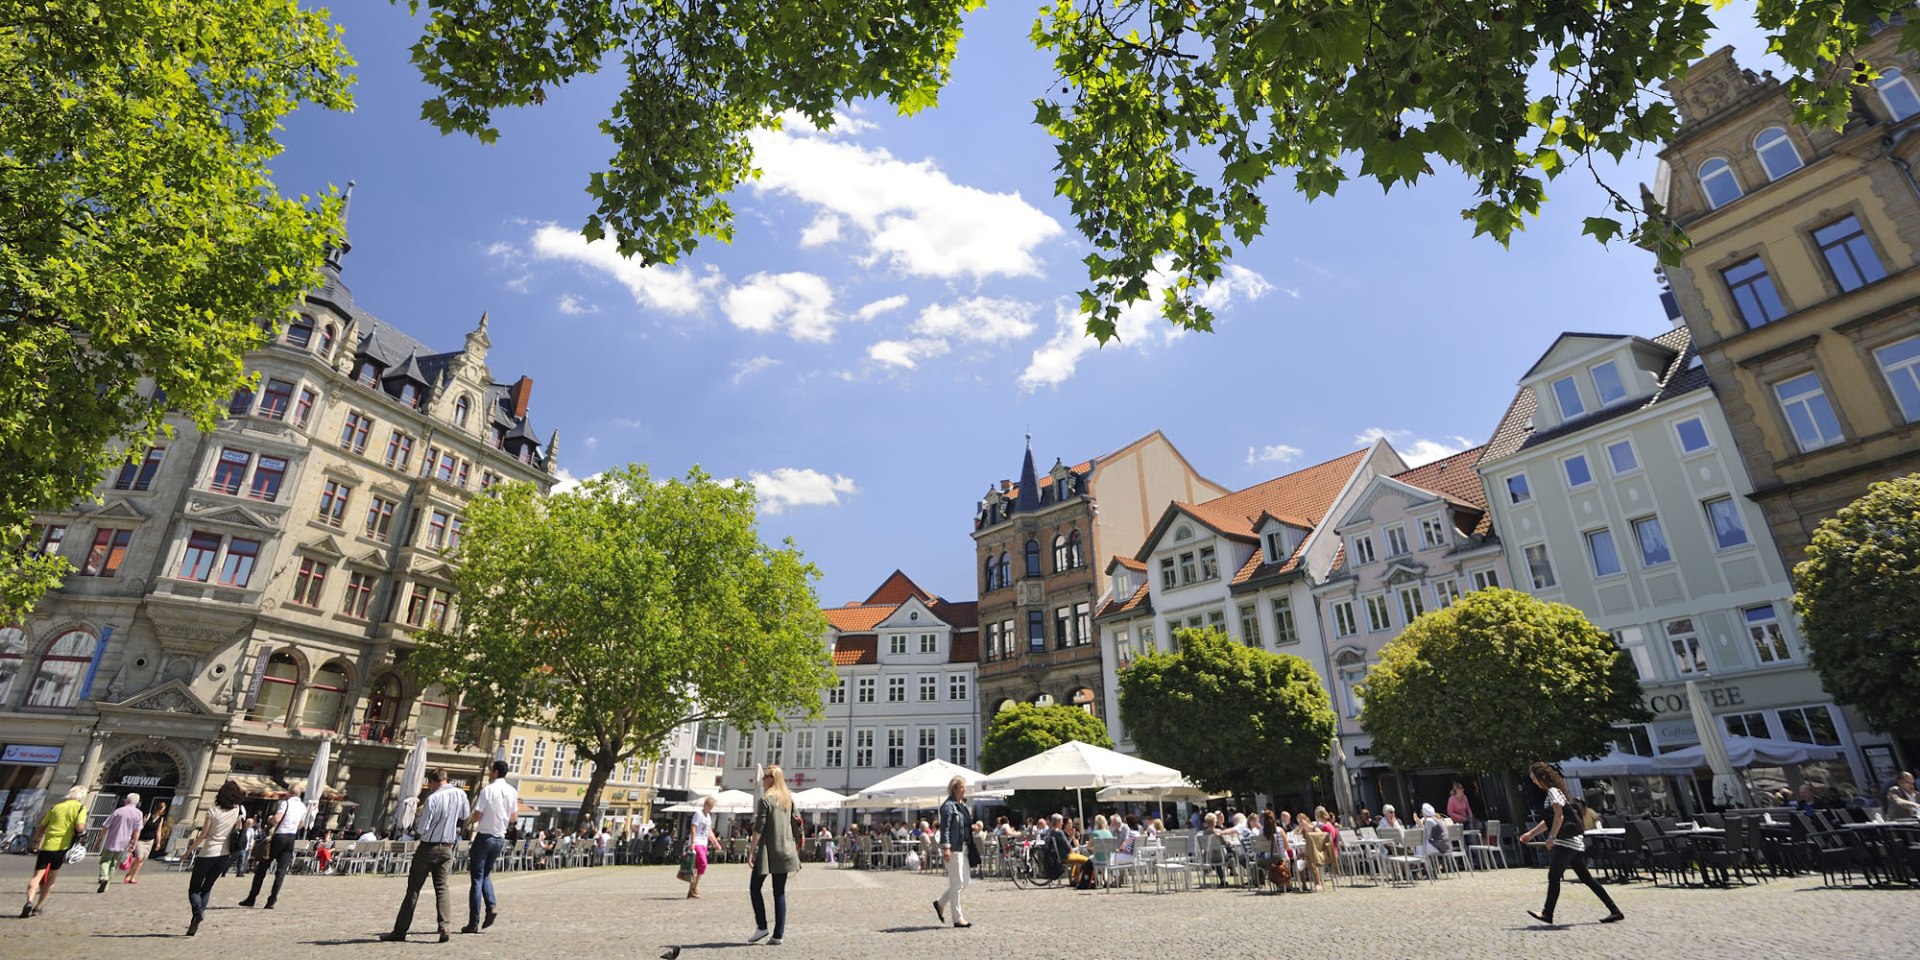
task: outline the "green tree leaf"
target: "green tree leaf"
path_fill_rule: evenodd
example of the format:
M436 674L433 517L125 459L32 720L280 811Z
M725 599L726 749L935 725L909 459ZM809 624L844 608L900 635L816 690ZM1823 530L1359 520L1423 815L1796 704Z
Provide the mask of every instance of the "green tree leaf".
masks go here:
M1111 748L1113 744L1103 721L1074 706L1059 704L1043 707L1030 704L1019 704L994 715L982 740L980 763L989 773L1043 752L1061 744L1076 740L1098 747ZM1009 801L1011 806L1032 815L1076 810L1075 791L1016 791Z
M1793 600L1808 645L1810 662L1821 676L1824 687L1840 702L1857 706L1874 728L1892 731L1911 730L1920 724L1920 607L1914 600L1920 597L1920 473L1871 485L1866 494L1817 526L1805 560L1795 568L1794 581L1800 588Z

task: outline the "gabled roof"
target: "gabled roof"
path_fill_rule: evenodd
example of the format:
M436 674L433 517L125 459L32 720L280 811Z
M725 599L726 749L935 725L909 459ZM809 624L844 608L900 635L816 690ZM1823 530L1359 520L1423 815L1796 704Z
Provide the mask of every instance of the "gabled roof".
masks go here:
M1138 572L1146 572L1147 568L1145 563L1130 557L1114 555L1104 570L1109 573L1117 566Z
M888 618L896 610L896 605L851 605L843 607L830 608L823 610L832 628L842 634L861 633L873 630L876 626Z
M1144 612L1151 613L1153 609L1150 600L1150 583L1144 582L1125 600L1110 599L1096 615L1096 619L1134 612Z
M1547 361L1554 356L1562 344L1569 340L1590 340L1598 342L1614 342L1624 340L1633 340L1643 344L1653 342L1639 336L1627 334L1609 334L1585 332L1564 332L1557 337L1549 347L1521 378L1523 381L1530 378L1547 365Z
M1653 406L1710 386L1705 368L1693 364L1695 354L1688 329L1683 326L1656 337L1649 342L1670 352L1672 359L1653 394L1641 403L1621 403L1563 422L1548 430L1536 432L1533 426L1536 399L1533 389L1520 389L1487 444L1477 464L1490 464L1517 454L1521 451Z
M844 635L836 639L833 654L833 663L836 667L877 663L877 636L869 634Z
M1272 516L1309 529L1320 522L1358 466L1369 453L1368 448L1264 482L1201 504L1173 503L1134 556L1144 561L1176 510L1188 514L1220 534L1244 540L1257 540L1257 530L1262 516Z
M930 603L935 599L933 595L923 590L902 572L897 569L864 601L863 605L883 604L890 607L897 606L912 597Z
M1487 505L1484 487L1474 466L1486 448L1484 444L1457 454L1393 475L1394 480L1439 494L1455 502L1482 509Z
M934 598L929 605L933 613L956 631L978 629L978 601L965 601L953 602L938 598Z

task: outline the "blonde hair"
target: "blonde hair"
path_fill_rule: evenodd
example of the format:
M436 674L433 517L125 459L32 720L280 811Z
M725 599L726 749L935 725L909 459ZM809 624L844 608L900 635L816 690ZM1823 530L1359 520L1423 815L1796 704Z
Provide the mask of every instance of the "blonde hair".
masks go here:
M90 791L86 786L76 785L67 790L65 794L65 800L76 802L84 802Z
M785 773L781 766L777 764L770 764L763 770L763 777L773 777L773 782L766 790L766 795L780 805L791 809L793 805L792 795L787 785Z
M947 786L948 798L952 798L958 790L966 786L966 780L964 776L956 775L950 779Z

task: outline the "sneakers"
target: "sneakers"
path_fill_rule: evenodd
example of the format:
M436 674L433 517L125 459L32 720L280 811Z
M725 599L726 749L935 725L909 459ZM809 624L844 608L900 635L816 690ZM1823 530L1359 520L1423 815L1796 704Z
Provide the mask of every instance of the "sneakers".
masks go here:
M97 894L103 894L107 888L109 881L105 880L100 880L98 883Z
M202 922L202 917L198 916L191 917L190 923L187 929L186 935L190 937L196 936L199 928Z
M748 939L747 944L755 943L761 940L769 937L770 931L766 928L757 928Z
M767 941L767 945L774 946L782 945L782 938L775 937Z
M32 901L28 900L24 904L19 916L23 919L31 917L34 912L34 907Z
M497 910L491 907L486 910L481 926L482 929L489 928L494 924L498 915Z

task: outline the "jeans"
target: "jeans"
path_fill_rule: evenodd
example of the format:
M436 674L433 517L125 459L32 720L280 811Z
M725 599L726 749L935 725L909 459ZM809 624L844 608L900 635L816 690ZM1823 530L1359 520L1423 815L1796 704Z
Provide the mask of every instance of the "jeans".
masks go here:
M964 850L955 850L948 856L946 866L948 885L945 892L937 902L948 911L951 921L957 924L966 922L961 904L962 895L970 880L970 869Z
M772 881L775 915L775 923L772 929L772 938L779 939L783 937L787 911L785 892L788 875L784 873L773 873ZM769 874L755 872L752 876L750 896L754 911L757 929L767 929L766 911L762 891L762 887Z
M294 855L295 836L290 833L276 833L271 838L268 856L255 866L251 889L246 902L252 903L258 896L270 864L274 867L275 877L268 898L268 905L275 904L285 878L291 866Z
M404 935L410 928L421 890L426 881L431 878L435 889L437 926L446 929L451 913L449 893L453 845L446 843L422 843L418 848L410 867L406 890L395 923L394 932Z
M504 849L503 837L482 834L475 837L471 847L469 864L470 880L469 913L468 926L477 926L480 921L483 902L487 912L492 912L497 903L491 875L495 864Z
M1590 874L1585 864L1583 852L1556 844L1551 846L1550 854L1547 895L1542 915L1549 920L1553 917L1563 873L1571 866L1578 879L1588 887L1612 913L1618 913L1619 909L1608 893Z
M225 871L230 858L227 854L218 856L199 856L194 859L188 893L188 898L194 919L203 918L211 891L216 881Z

